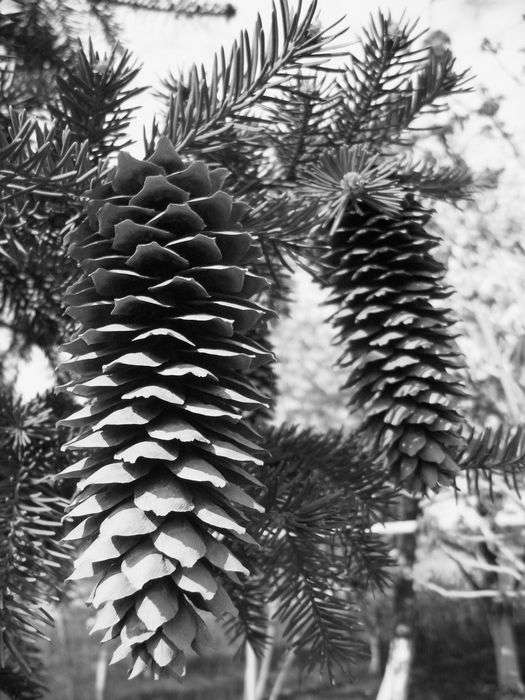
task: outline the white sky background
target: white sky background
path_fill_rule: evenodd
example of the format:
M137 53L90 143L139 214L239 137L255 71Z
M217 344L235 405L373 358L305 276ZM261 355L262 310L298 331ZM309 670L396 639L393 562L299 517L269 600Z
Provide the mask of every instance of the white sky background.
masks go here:
M408 18L421 17L421 27L427 26L432 30L441 29L449 35L460 68L472 67L475 75L474 87L486 86L490 94L504 96L499 114L519 145L525 144L525 88L516 81L525 82L525 75L522 68L525 64L525 4L524 0L393 0L385 3L345 2L339 0L319 0L319 19L325 27L346 13L346 25L351 28L346 41L354 41L361 27L367 23L369 14L378 8L391 12L394 19L400 18L404 10ZM258 11L262 14L263 23L269 18L272 0L232 0L238 11L232 19L217 18L177 19L168 14L120 9L115 14L121 29L120 38L125 47L131 50L143 66L137 83L151 86L151 90L137 98L140 108L130 130L130 136L139 142L132 151L142 156L142 125L150 125L153 115L162 107L152 93L159 88L161 79L171 70L175 73L199 61L210 67L213 54L222 44L227 50L242 28L248 28L250 35ZM17 388L26 399L53 384L53 373L36 351L30 361L21 363ZM495 167L507 164L512 160L511 152L501 142L495 141L494 148L487 148L486 140L481 143L474 138L468 141L468 161L474 168ZM104 41L96 22L87 25L80 38L87 38L90 33L96 47L104 48ZM466 112L479 106L481 101L479 90L470 95L457 98ZM484 37L503 46L497 57L479 48ZM520 168L523 183L523 164L512 166Z

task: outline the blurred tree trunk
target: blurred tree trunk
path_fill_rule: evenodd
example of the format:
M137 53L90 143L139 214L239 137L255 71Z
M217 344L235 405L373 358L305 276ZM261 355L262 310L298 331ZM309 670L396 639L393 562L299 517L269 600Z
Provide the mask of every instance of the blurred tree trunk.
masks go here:
M255 700L256 696L257 670L257 657L252 647L249 643L245 643L245 659L244 682L243 700Z
M519 698L525 698L525 688L521 678L521 673L513 623L513 614L512 605L506 602L490 601L489 626L491 637L493 642L496 665L498 686L497 700L507 700Z
M507 700L519 698L525 698L525 687L522 681L517 644L515 636L513 606L511 601L504 598L504 590L509 587L509 582L500 581L501 574L494 570L484 573L484 587L497 590L502 589L502 599L491 599L486 602L486 607L489 629L492 641L496 666L498 691L497 700ZM499 563L497 553L484 541L479 548L485 561L493 567L497 567ZM478 505L478 512L492 530L494 525L490 507L486 507L480 498Z
M286 653L269 696L269 700L279 700L283 688L294 660L295 654L293 650L289 649Z
M66 700L76 700L75 685L75 679L73 676L73 670L74 666L72 662L70 641L67 629L68 619L68 608L66 602L56 607L54 615L56 632L58 644L63 662L66 670L65 675L65 686L64 692Z
M371 676L379 676L381 669L381 647L379 631L375 630L369 631L368 639L370 655L368 671Z
M414 532L397 536L395 542L398 559L398 570L394 583L393 606L393 631L390 643L388 657L382 681L377 696L377 700L407 700L414 652L414 640L416 612L415 607L415 596L413 582L413 568L416 556L417 528ZM416 520L420 513L420 507L418 499L402 496L399 505L399 520Z
M108 651L106 646L101 645L98 654L95 666L95 700L105 700L108 669Z

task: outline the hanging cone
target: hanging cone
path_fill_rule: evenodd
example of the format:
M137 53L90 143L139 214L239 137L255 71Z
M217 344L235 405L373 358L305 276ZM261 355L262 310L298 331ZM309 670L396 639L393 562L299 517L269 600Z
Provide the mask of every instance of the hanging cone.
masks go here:
M328 283L333 290L331 300L338 307L332 321L339 330L338 341L344 348L340 365L350 368L350 377L345 387L353 388L353 403L365 411L365 424L384 458L390 474L413 490L437 488L438 484L450 484L459 470L455 458L460 440L461 418L455 407L457 397L464 393L456 371L463 364L455 345L450 311L441 303L451 292L443 283L444 268L431 254L439 240L424 228L430 216L407 197L399 214L381 213L370 206L348 208L331 240L331 250L326 260L335 270L329 273Z
M79 480L77 493L67 517L74 522L67 539L79 539L84 547L71 577L97 576L91 600L98 612L93 630L105 630L104 640L120 638L113 662L132 654L131 677L150 670L155 677L167 670L181 678L188 650L202 652L208 637L205 619L236 613L221 581L249 572L227 547L232 538L250 541L242 508L260 508L244 490L245 466L262 464L256 435L247 425L242 414L260 406L263 399L241 376L270 360L272 356L247 336L266 311L250 299L268 284L246 268L261 254L258 244L238 225L246 207L221 190L226 173L223 169L210 170L204 162L184 163L166 138L161 138L151 159L141 162L122 152L111 182L92 191L87 219L69 237L69 253L83 269L79 279L67 291L68 313L80 323L80 333L62 348L72 356L62 365L81 377L67 388L88 401L63 423L81 431L65 448L81 451L83 457L62 473Z

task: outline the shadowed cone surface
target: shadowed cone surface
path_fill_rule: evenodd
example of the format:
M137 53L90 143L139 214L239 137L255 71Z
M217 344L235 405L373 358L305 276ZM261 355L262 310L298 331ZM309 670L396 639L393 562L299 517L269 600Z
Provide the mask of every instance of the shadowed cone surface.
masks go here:
M75 522L67 538L80 540L84 548L75 566L72 578L98 577L90 601L98 611L93 630L106 630L104 640L121 637L112 662L132 654L131 678L149 669L156 677L164 671L183 676L187 651L203 651L207 641L206 620L236 613L222 584L225 576L235 581L249 570L227 548L231 537L251 542L242 508L261 508L241 487L250 477L243 467L261 463L257 436L243 419L245 412L258 407L264 400L241 375L270 360L272 356L246 335L267 312L251 298L267 286L266 281L246 269L260 254L260 248L238 223L247 208L220 189L227 173L224 169L211 169L203 162L184 163L166 138L161 138L152 157L142 162L122 152L110 183L91 190L87 219L69 237L69 252L82 268L82 275L67 291L68 313L80 323L80 333L62 348L72 356L62 366L81 376L66 388L88 402L64 422L82 431L64 447L86 455L62 473L79 480L77 493L67 517Z

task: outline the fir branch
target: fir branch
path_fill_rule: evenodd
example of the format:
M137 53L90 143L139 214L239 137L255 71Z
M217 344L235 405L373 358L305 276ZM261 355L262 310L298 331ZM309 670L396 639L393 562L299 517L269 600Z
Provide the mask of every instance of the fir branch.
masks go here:
M327 217L336 219L333 226L337 226L338 216L347 206L352 207L358 212L362 211L362 206L369 207L386 215L395 216L401 209L404 193L395 177L395 163L380 157L361 145L351 147L342 147L336 151L325 154L318 167L312 167L307 177L303 181L303 191L306 196L312 197L321 203L321 209Z
M389 143L402 141L402 135L416 117L426 111L436 112L442 110L437 101L466 88L467 71L456 73L454 59L449 51L437 56L428 48L417 48L417 42L425 32L417 30L417 22L412 23L402 20L396 24L390 16L379 12L376 18L371 17L369 30L364 30L365 39L361 41L362 56L352 55L352 61L338 82L342 97L337 110L336 131L348 145L362 144L379 148Z
M279 9L273 6L268 34L263 31L261 18L258 14L252 41L244 30L232 46L228 59L223 48L214 58L211 74L207 74L204 66L193 66L187 79L171 77L164 83L170 103L165 130L177 148L194 148L202 152L215 150L220 147L216 139L230 127L229 121L234 117L239 121L247 117L248 110L255 105L260 106L267 102L277 102L279 97L272 94L272 90L287 90L291 80L295 79L298 69L310 74L322 69L327 60L336 55L329 45L342 31L332 31L339 22L326 29L316 31L312 25L317 8L317 0L312 0L303 12L301 1L293 12L286 0L279 0Z
M346 438L338 433L321 434L291 426L266 429L265 438L272 455L258 475L267 491L262 502L266 510L255 523L262 548L250 551L250 560L255 562L254 574L238 595L250 611L258 610L253 636L262 648L261 603L275 601L276 617L282 623L285 642L298 651L307 666L324 666L332 674L335 666L349 667L359 654L359 645L355 638L359 615L356 601L366 581L379 583L384 581L385 568L390 562L384 545L369 529L371 523L390 502L391 496L382 486L374 469L363 469L363 453L354 438ZM250 629L250 618L247 614L235 628L237 632Z
M172 13L177 17L196 17L207 16L232 18L236 13L236 8L230 3L208 2L197 2L194 0L102 0L107 8L119 7L123 7L135 10L142 10L154 12Z
M45 689L43 685L39 681L35 673L32 678L28 678L24 673L15 671L8 668L2 668L0 665L0 687L3 693L13 700L36 700L42 697Z
M315 75L309 79L299 75L292 83L293 94L288 100L283 93L283 99L275 104L268 104L265 117L269 122L264 141L272 149L276 159L276 179L288 183L295 181L301 170L309 168L323 151L331 144L333 136L331 132L334 107L340 96L334 93L332 81L327 81L325 75L321 78Z
M378 538L369 531L373 524L386 519L394 504L395 490L384 483L384 476L374 461L374 453L364 432L347 435L334 430L322 435L312 430L283 425L268 432L267 442L268 450L272 452L272 459L283 464L284 474L275 478L300 478L301 474L314 472L313 478L319 495L338 493L339 505L343 512L344 526L336 538L337 544L345 553L348 573L359 571L357 578L362 586L382 586L385 582L385 570L389 561L385 548Z
M38 397L26 405L14 396L11 389L3 388L1 393L0 422L0 443L3 455L0 481L0 672L8 675L16 689L12 697L37 697L41 688L40 680L33 675L39 670L39 640L45 637L43 630L52 620L48 612L49 604L57 600L70 559L70 547L59 542L62 520L67 502L57 492L52 476L65 464L60 452L62 436L55 426L62 404L51 394Z
M273 544L275 550L273 559L276 570L272 578L274 600L278 601L277 616L284 626L283 633L289 645L296 651L305 651L307 668L325 667L332 679L335 667L345 669L356 660L360 651L358 642L355 638L358 625L358 614L355 606L343 594L346 575L344 558L326 550L333 538L333 526L341 527L341 522L327 519L325 514L337 504L337 495L333 494L332 498L317 499L313 499L299 508L296 502L293 526L287 522L280 542L262 541L265 548Z
M277 388L278 384L278 378L274 362L251 369L249 376L253 386L259 394L265 398L266 403L250 413L250 421L253 427L257 430L269 424L273 416L278 392ZM273 355L273 344L270 335L271 326L267 320L262 320L250 331L250 338L255 341L262 350ZM274 306L271 305L275 303L274 295L267 292L264 296L265 300L270 302L269 307L275 310Z
M59 212L53 219L58 225L57 229L52 228L45 220L38 225L31 221L27 222L21 216L20 228L5 231L0 243L0 309L12 334L12 350L16 350L21 356L34 345L40 347L52 363L56 364L56 348L70 324L63 314L63 294L65 286L74 272L74 268L68 260L64 249Z
M131 54L127 51L120 51L117 45L109 55L101 55L94 49L90 39L87 54L82 47L76 52L73 60L63 67L62 74L56 77L58 95L55 104L50 104L50 111L60 128L69 130L75 140L88 143L91 156L95 160L106 157L120 148L128 146L131 142L126 135L135 107L125 106L130 100L143 92L143 87L129 87L139 73L139 67L133 65Z
M397 177L401 185L415 192L421 196L454 203L463 200L471 199L478 186L479 181L475 179L470 168L463 160L458 158L451 165L441 165L432 155L419 162L415 162L410 159L404 159L399 165Z
M28 1L26 4L19 1L14 4L20 10L0 14L0 69L2 76L0 105L1 125L5 129L10 121L9 110L13 108L20 110L25 109L32 111L41 110L52 92L53 76L61 60L66 60L69 53L68 44L59 40L59 35L41 3Z
M498 478L502 479L506 486L520 495L525 467L525 428L521 426L508 426L500 425L496 428L480 428L472 426L465 429L465 448L459 453L458 462L467 477L467 490L472 493L480 494L482 485L488 486L492 498L495 484Z
M395 143L406 144L405 132L414 128L412 124L415 119L425 114L435 114L448 110L448 105L441 101L455 94L467 91L470 78L469 71L455 72L455 59L449 50L436 56L430 49L423 65L419 71L415 71L405 83L387 96L378 109L374 121L370 126L366 142L377 144ZM428 126L425 130L432 131L435 127Z
M57 123L42 126L24 113L12 110L9 129L0 132L0 218L2 225L2 235L0 239L0 306L12 328L17 344L22 337L26 348L35 342L49 353L60 339L60 329L64 328L61 293L74 267L67 261L62 239L62 231L74 222L82 207L83 194L91 181L99 176L101 168L90 163L88 142L77 145L69 131L63 131Z
M419 59L421 52L414 48L422 33L416 33L417 23L395 23L390 16L379 12L376 19L371 16L368 30L362 30L365 38L361 41L362 57L351 55L351 62L342 76L337 81L343 97L340 104L337 131L344 136L345 142L349 144L363 143L368 141L370 123L376 121L377 111L403 77L409 74L412 69L411 64Z
M313 235L316 229L318 212L316 203L305 203L288 191L282 193L269 191L260 192L257 198L253 197L254 205L248 212L244 224L258 233L258 239L263 255L263 260L257 264L257 270L271 279L273 284L266 294L268 298L268 305L274 310L282 312L286 309L289 300L291 261L303 266L309 266L306 258L312 251Z
M267 647L269 641L267 633L268 620L267 611L267 604L270 592L264 573L260 571L251 574L247 580L243 582L241 586L230 583L227 589L230 596L237 609L237 615L226 617L223 623L223 627L232 644L245 643L249 644L257 656L262 657Z
M38 0L14 0L14 11L3 13L0 18L1 43L5 48L8 55L15 56L19 65L22 64L25 68L40 71L48 67L58 68L62 60L66 59L69 49L67 24L61 23L55 24L54 19L62 19L63 15L52 11L48 2L42 2Z
M78 146L70 132L62 130L57 124L43 125L27 116L25 112L17 112L11 109L9 128L0 132L0 206L4 215L6 205L19 205L19 211L26 209L36 202L40 203L59 202L79 197L98 169L89 163L87 142Z

